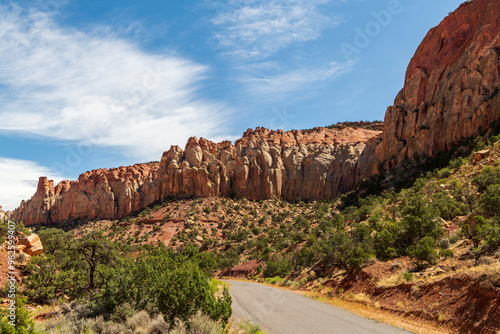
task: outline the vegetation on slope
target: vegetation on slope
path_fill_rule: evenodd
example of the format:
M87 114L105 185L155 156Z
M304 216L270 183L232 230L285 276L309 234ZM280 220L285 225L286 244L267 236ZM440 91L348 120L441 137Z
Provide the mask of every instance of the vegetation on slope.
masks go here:
M415 180L411 186L390 188L391 182L406 175L404 169L394 171L392 179L381 181L371 188L365 183L356 191L332 202L291 203L277 199L256 202L243 199L167 199L119 221L96 221L79 224L68 222L64 229L42 228L38 231L45 248L42 256L34 257L24 271L23 292L31 303L65 305L64 320L74 327L98 331L99 326L123 326L136 316L141 317L149 324L160 323L170 329L193 326L194 320L209 317L214 325L227 323L230 313L230 297L225 289L217 295L208 280L215 273L238 273L251 278L266 278L270 283L289 281L292 287L304 286L318 277L352 277L374 263L410 258L412 265L399 274L405 281L417 280L425 271L450 260L479 264L484 256L500 257L500 145L493 135L488 140L480 138L470 143L475 151L488 148L478 157L455 157L446 167L430 170ZM465 243L471 246L459 252L456 245ZM244 267L251 264L246 270L234 269L239 264ZM378 280L387 286L389 277ZM377 192L384 181L386 190Z

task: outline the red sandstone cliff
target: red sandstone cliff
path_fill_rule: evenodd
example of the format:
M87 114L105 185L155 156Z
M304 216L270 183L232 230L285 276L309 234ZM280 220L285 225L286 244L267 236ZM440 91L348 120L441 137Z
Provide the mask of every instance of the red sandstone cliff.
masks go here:
M417 50L408 67L404 87L395 99L394 105L388 108L384 119L385 129L381 139L371 141L361 159L358 180L380 172L382 168L387 170L399 164L402 160L434 156L440 152L449 150L453 144L462 139L476 136L482 131L486 131L492 121L498 120L500 112L500 79L500 0L476 0L462 4L458 9L443 20L439 26L431 29Z
M166 196L235 196L253 199L282 197L288 200L303 199L330 199L352 189L363 179L396 166L406 159L425 158L450 149L452 145L461 139L475 136L482 131L486 131L492 121L498 120L500 111L500 0L475 0L461 6L428 33L409 64L404 87L396 98L394 106L388 108L384 123L384 132L347 128L328 129L319 128L308 131L271 131L260 128L249 130L233 145L229 142L215 143L202 139L191 138L183 150L176 146L164 153L159 167L154 165L138 165L116 169L92 171L81 175L77 182L64 181L56 187L45 178L41 178L37 193L12 213L12 220L24 220L26 224L55 223L73 219L120 218Z
M380 134L380 131L346 128L339 130L319 128L308 131L272 131L262 128L258 128L254 131L250 129L233 145L229 142L215 144L204 139L191 138L187 144L184 152L176 145L163 154L160 169L161 195L212 196L235 196L258 200L276 197L282 197L288 200L303 199L331 199L354 187L354 178L358 157L364 149L367 140Z
M62 181L55 188L53 182L44 177L40 178L37 191L30 200L21 202L21 206L12 212L11 218L15 221L23 221L27 225L42 223L42 224L59 223L67 220L123 217L152 203L157 197L155 189L151 189L153 182L158 176L158 162L110 169L99 169L81 174L77 181Z
M283 197L289 200L301 199L330 199L354 187L354 177L358 157L365 147L365 141L382 133L372 130L345 128L339 130L320 128L307 131L270 131L259 127L255 131L250 129L234 145L230 142L215 143L202 139L190 138L184 150L176 146L164 153L160 164L143 164L113 169L100 169L82 174L77 181L63 181L55 187L53 182L44 177L40 178L37 193L28 201L24 202L12 213L12 220L24 221L25 225L58 223L69 220L103 218L121 218L141 209L164 196L237 196L252 199L265 199L273 197Z

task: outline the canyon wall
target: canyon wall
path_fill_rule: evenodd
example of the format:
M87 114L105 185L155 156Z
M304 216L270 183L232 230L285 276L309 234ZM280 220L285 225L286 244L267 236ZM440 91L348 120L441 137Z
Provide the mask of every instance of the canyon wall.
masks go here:
M387 109L384 122L385 126L383 136L379 139L371 141L360 159L360 164L363 168L358 169L357 181L399 165L404 160L424 159L450 149L460 140L473 137L488 130L491 122L498 120L500 112L500 79L500 0L475 0L463 4L453 13L448 16L436 27L431 29L418 48L407 69L404 87L397 96L393 105Z
M327 129L317 128L307 131L271 131L261 128L247 131L234 145L230 142L215 143L202 139L190 138L184 150L175 146L163 154L160 164L142 164L114 169L100 169L82 174L77 181L64 181L55 187L52 181L41 177L36 194L12 213L12 219L30 224L42 224L58 223L68 220L102 218L121 218L166 196L235 196L258 200L280 196L291 201L298 199L319 200L331 199L353 189L362 179L390 170L405 160L427 159L450 149L460 140L473 137L488 130L491 122L498 120L500 111L500 0L475 0L463 4L428 33L409 64L403 88L386 112L383 131L348 128Z
M40 177L37 190L30 200L21 202L20 206L12 212L11 219L15 221L23 221L26 225L59 223L79 219L91 219L98 218L109 219L126 216L145 207L157 199L156 189L151 189L158 177L159 163L150 163L110 169L99 169L81 174L77 181L62 181L54 188L54 182L44 177Z
M204 139L190 138L184 150L175 145L163 154L160 164L150 163L112 169L100 169L81 174L77 181L63 181L55 187L53 182L44 177L40 178L37 191L31 199L23 202L12 214L12 220L23 221L27 225L60 223L65 221L100 218L107 219L124 217L147 206L155 201L168 196L179 197L206 196L223 197L235 196L258 200L281 196L288 200L305 199L331 199L353 188L358 157L365 148L367 140L380 135L382 131L347 128L340 129L317 128L306 131L270 131L264 128L250 129L234 145L230 142L214 143Z

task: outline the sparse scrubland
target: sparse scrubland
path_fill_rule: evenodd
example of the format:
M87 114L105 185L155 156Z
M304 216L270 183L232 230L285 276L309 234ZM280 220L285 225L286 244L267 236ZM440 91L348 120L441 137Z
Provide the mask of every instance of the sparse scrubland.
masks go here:
M224 332L231 313L231 300L226 287L211 279L214 274L251 279L306 291L317 297L335 298L386 311L454 331L465 331L479 328L485 332L494 332L499 326L495 311L498 306L497 294L500 287L500 148L499 137L491 134L463 144L461 152L477 152L463 156L443 155L439 159L425 162L409 161L410 168L396 170L384 180L374 179L366 181L355 191L333 202L288 202L278 199L259 201L225 198L167 199L126 218L115 221L68 222L62 229L39 227L37 231L44 245L43 255L33 258L23 270L22 292L32 305L40 305L44 311L36 315L41 332L52 333L164 332L195 333L195 326L206 326L204 333ZM471 322L481 314L482 320Z

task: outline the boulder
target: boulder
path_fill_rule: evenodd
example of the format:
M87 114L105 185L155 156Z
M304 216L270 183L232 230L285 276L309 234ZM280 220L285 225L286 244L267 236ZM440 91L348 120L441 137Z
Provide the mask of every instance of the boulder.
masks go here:
M24 247L21 251L31 256L35 256L41 254L43 250L42 242L37 234L31 234L31 235L21 238L18 242L18 246L24 246Z
M486 149L474 153L473 156L472 155L474 161L478 162L483 160L488 157L491 151L491 149Z

